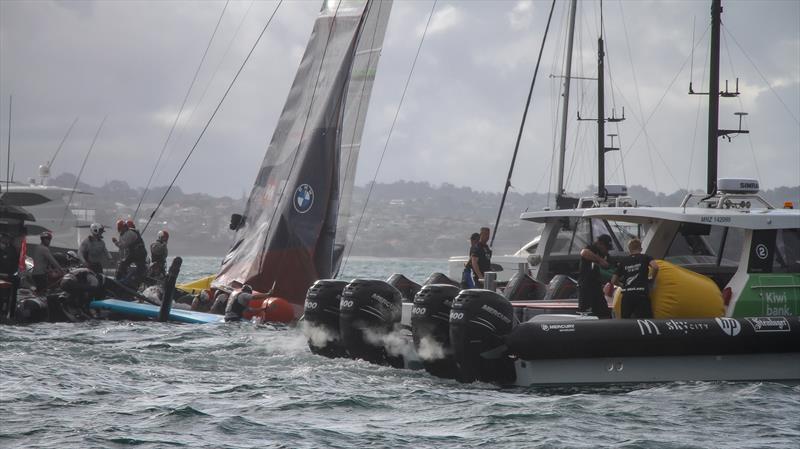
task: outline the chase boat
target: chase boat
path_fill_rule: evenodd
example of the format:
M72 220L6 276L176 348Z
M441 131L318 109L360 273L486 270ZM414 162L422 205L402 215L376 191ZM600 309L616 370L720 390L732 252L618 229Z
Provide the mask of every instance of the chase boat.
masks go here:
M432 374L468 382L476 380L523 386L534 385L646 382L685 380L800 380L800 210L774 208L758 195L756 180L721 180L717 194L700 198L690 194L680 207L634 207L585 209L582 217L640 224L648 228L642 242L646 253L659 260L661 269L652 292L654 318L600 320L590 316L563 314L532 314L526 303L513 303L497 292L480 289L461 290L441 274L428 281L412 296L397 276L390 280L318 281L308 292L304 320L312 351L329 356L348 356L399 367L423 367ZM617 292L616 307L621 303Z

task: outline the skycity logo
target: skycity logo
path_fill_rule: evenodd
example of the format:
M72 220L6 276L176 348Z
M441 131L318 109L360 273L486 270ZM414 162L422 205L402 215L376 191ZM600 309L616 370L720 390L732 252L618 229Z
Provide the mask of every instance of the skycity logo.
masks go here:
M309 184L301 184L296 190L294 197L293 205L295 210L299 213L303 214L307 212L312 208L314 201L314 192Z

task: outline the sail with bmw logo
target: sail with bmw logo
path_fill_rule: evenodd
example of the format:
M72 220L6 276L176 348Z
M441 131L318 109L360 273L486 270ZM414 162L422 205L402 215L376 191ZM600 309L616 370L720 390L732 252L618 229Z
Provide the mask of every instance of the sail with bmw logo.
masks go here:
M247 203L244 214L232 217L231 227L236 231L234 242L212 285L221 289L235 288L247 282L257 291L272 291L273 295L287 299L294 307L296 317L300 314L308 287L317 279L335 276L346 244L350 201L363 128L371 91L392 4L391 0L344 0L324 2Z

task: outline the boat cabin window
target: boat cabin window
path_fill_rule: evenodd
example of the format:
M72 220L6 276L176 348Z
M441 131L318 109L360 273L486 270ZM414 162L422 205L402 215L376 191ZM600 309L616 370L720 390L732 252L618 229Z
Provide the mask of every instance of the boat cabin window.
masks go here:
M565 219L565 223L559 231L557 238L551 251L551 255L577 255L584 248L593 242L601 235L611 235L614 247L609 251L613 254L625 253L627 242L634 237L641 238L641 226L629 223L609 221L594 218L592 219Z
M745 233L744 229L738 228L727 228L727 227L722 230L724 232L721 251L717 253L722 255L718 260L717 265L725 267L738 267L740 262L744 241L744 237Z
M683 223L676 234L667 252L665 260L682 265L712 265L722 267L737 267L740 261L744 236L744 230L739 228Z
M723 227L691 223L681 223L678 231L675 235L665 256L665 260L681 265L716 265L717 261L715 249L718 249L724 232Z
M776 234L776 256L773 262L773 272L778 273L800 273L800 228L794 229L779 229Z
M800 273L800 229L795 228L787 229L753 230L748 265L748 273Z
M576 255L591 242L591 232L588 220L573 218L564 218L550 253L552 255Z

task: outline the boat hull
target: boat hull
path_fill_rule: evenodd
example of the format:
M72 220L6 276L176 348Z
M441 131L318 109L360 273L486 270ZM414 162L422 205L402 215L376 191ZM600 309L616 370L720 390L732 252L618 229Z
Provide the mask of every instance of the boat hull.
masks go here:
M790 353L716 355L674 356L573 358L561 359L517 360L515 364L516 379L513 384L518 386L615 384L681 381L800 381L800 352Z

